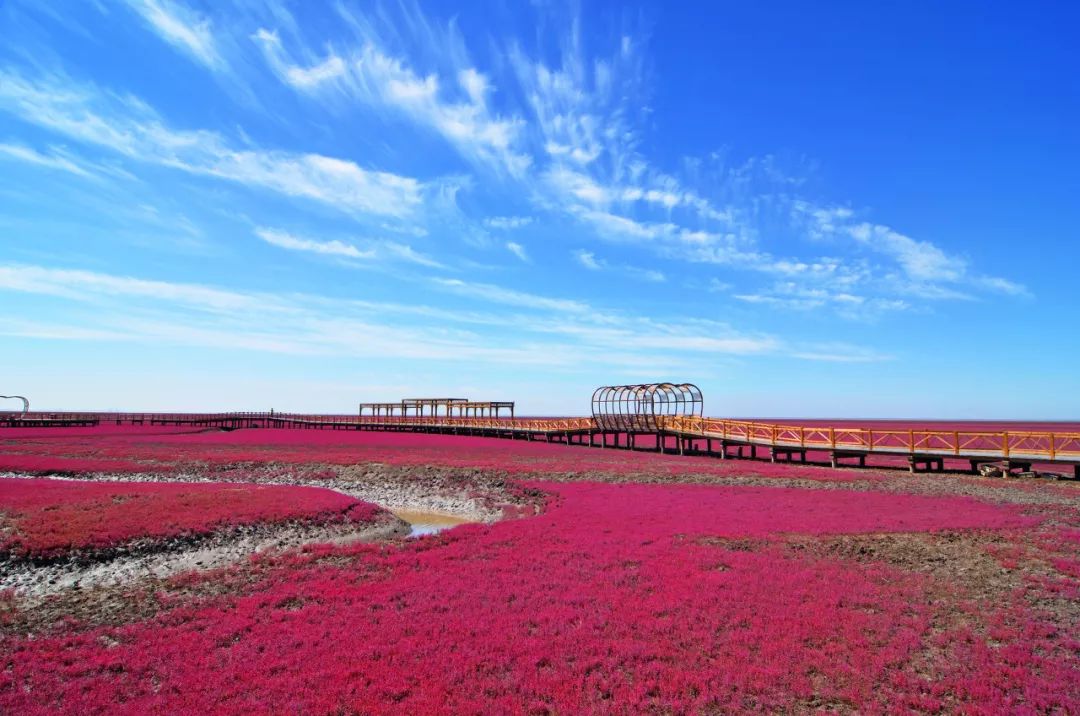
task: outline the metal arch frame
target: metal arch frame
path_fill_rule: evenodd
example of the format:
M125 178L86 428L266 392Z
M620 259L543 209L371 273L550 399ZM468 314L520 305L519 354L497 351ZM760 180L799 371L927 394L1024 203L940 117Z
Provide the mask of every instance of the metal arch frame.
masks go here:
M23 396L15 395L0 395L0 399L20 400L23 405L23 409L20 415L24 415L29 412L30 406L29 400Z
M592 396L592 416L600 430L618 432L654 432L662 430L665 419L674 417L702 418L703 398L700 389L692 383L666 383L603 386L595 390Z

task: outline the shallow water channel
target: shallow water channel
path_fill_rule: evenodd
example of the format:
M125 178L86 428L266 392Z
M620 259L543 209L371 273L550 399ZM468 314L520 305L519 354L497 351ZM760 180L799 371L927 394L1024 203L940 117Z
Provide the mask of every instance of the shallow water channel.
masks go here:
M439 513L407 510L392 510L393 514L410 525L411 529L409 537L419 537L425 535L434 534L459 525L470 523L474 521L466 518Z

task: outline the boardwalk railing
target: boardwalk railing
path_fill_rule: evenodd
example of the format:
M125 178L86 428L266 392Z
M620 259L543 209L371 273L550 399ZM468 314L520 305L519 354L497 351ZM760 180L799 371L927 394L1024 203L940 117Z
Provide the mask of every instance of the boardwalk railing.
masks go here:
M662 427L665 431L692 436L699 436L768 447L799 448L830 451L843 450L868 453L917 454L971 458L980 457L1080 461L1080 433L1035 432L1029 431L1012 432L911 429L892 429L790 425L709 418L692 418L672 416L663 419Z
M689 440L704 439L776 449L922 456L1080 463L1080 433L1041 431L975 431L814 426L683 416L657 416L658 435L673 435ZM429 416L371 416L252 412L194 413L30 413L0 413L0 427L123 425L182 425L235 428L244 427L472 431L485 433L566 435L589 433L603 433L596 421L590 417L518 418Z
M276 414L268 419L284 422L321 423L367 427L375 427L379 426L409 428L454 428L516 432L575 432L595 430L596 425L592 418L581 417L561 418L505 418L483 417L421 416L329 416L294 414Z

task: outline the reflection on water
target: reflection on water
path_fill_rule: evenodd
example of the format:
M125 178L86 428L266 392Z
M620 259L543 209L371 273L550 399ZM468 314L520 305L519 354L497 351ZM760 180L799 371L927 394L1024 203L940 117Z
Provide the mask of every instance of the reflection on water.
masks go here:
M394 510L393 512L397 517L410 524L411 530L409 537L417 537L437 533L455 526L472 522L472 520L460 517L438 513L404 510Z

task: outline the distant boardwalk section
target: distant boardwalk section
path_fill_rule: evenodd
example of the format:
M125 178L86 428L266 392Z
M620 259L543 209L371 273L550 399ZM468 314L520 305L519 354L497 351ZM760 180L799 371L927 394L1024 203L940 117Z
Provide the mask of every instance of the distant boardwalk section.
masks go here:
M702 392L691 383L655 383L602 387L593 392L591 417L515 417L513 401L474 401L464 398L408 398L398 402L362 403L353 415L301 414L275 412L183 413L106 413L0 412L0 428L91 427L101 425L159 425L235 429L251 428L398 431L441 433L544 441L569 445L705 455L721 458L744 457L807 462L808 452L836 467L847 464L865 466L868 456L905 459L911 471L944 471L946 461L966 461L972 473L989 466L1006 474L1012 470L1030 471L1034 465L1071 466L1073 476L1080 479L1080 430L988 430L886 425L823 425L739 420L704 417Z

